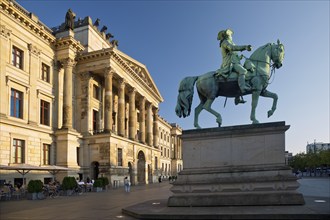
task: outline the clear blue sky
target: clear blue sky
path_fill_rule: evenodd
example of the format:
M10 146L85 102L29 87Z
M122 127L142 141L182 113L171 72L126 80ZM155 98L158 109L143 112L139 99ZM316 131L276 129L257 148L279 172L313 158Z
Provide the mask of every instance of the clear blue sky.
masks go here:
M193 116L184 119L176 117L174 109L176 104L178 84L184 77L199 75L219 68L222 59L218 45L217 32L223 29L230 28L234 30L233 40L237 44L251 44L255 49L269 42L275 42L279 38L285 46L286 52L283 67L276 71L273 83L267 89L279 95L278 107L272 118L267 118L267 112L271 107L271 99L261 98L257 109L257 116L260 122L286 121L291 127L286 133L286 149L295 154L305 151L306 144L316 141L329 143L329 83L329 1L172 1L108 1L96 1L24 0L20 0L19 3L29 11L37 15L41 21L49 27L59 26L64 21L65 13L70 8L75 12L77 18L81 17L90 16L93 21L100 17L100 26L106 25L111 32L119 42L119 49L128 55L146 65L164 100L160 105L160 115L169 122L176 122L184 129L193 129ZM250 96L246 96L247 104L235 106L232 99L228 99L226 107L224 108L224 98L220 97L214 102L213 108L221 112L223 119L223 126L250 124L249 120L251 100ZM200 114L200 125L205 128L217 126L214 117L205 111ZM200 99L195 91L193 106L195 109ZM244 52L244 55L249 56L251 52Z

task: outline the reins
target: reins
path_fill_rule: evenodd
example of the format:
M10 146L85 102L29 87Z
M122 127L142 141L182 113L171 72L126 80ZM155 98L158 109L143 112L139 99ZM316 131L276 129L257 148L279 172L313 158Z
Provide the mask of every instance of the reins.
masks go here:
M268 65L269 65L270 69L271 69L269 79L268 77L267 85L270 85L272 82L273 84L273 82L275 78L275 63L268 62L260 60L258 60L246 57L247 56L241 55L247 60L248 60L256 62L257 66L256 64L256 69L258 69L258 63L264 63ZM271 82L269 82L271 78L273 75L274 73L274 76ZM259 75L257 71L256 70L256 75Z

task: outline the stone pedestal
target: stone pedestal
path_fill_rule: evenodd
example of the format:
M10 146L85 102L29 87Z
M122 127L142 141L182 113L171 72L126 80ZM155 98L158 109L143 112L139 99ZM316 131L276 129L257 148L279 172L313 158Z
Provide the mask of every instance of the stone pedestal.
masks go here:
M81 138L80 134L76 131L72 129L62 129L55 132L57 144L56 155L56 165L72 168L79 168L78 164L77 163L77 146L79 146L80 145L79 140Z
M300 186L289 167L285 165L285 132L290 127L283 122L276 122L254 125L247 125L183 131L182 139L183 143L183 154L184 168L179 174L177 181L173 183L171 191L175 194L168 199L168 206L205 206L280 205L301 205L305 203L302 195L295 190Z

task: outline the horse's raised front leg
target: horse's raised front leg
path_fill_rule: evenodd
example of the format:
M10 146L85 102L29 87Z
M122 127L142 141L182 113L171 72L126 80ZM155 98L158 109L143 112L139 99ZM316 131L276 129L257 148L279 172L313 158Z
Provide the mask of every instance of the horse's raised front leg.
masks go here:
M251 120L253 124L257 124L260 122L256 119L255 115L256 111L256 107L257 107L260 94L260 92L258 91L253 91L252 96L251 110L250 119Z
M268 111L268 117L272 116L275 110L276 110L278 97L277 94L266 90L265 91L260 94L260 95L264 97L271 98L273 99L273 102L271 110Z
M212 114L216 117L216 122L217 122L219 127L221 126L222 122L222 118L220 114L211 108L212 102L213 104L214 99L208 99L205 103L203 107L204 109Z
M201 103L195 108L194 122L194 126L195 128L200 129L201 127L200 128L198 120L200 112L204 109L203 108L204 103L203 102L199 102Z

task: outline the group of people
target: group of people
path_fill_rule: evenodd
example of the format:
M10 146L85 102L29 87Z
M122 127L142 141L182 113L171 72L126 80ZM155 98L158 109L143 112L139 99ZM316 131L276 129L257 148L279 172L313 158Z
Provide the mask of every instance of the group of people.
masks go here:
M22 184L18 182L14 185L9 180L8 182L4 181L0 186L0 190L1 198L4 197L6 197L6 199L10 199L12 196L17 195L17 196L21 195L22 192L25 192L25 190L22 186Z
M78 186L82 188L87 192L91 192L93 187L94 181L95 180L88 178L90 177L87 177L86 182L86 184L82 179L76 178L76 179Z

